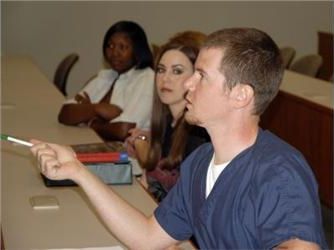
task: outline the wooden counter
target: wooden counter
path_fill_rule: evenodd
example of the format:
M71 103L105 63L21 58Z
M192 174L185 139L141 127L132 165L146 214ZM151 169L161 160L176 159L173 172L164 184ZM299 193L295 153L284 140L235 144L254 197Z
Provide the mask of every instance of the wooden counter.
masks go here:
M284 77L278 96L274 100L263 115L261 119L261 127L270 130L295 147L302 152L312 168L314 172L319 185L319 190L321 201L329 207L333 207L333 105L333 84L328 82L313 78L289 71L286 71Z

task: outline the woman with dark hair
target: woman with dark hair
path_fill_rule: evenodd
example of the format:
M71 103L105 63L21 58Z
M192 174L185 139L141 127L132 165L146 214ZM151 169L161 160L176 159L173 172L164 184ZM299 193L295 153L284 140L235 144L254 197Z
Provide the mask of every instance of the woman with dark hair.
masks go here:
M194 70L194 64L199 51L200 44L204 41L205 35L199 32L187 31L176 35L160 48L156 61L155 74L155 89L154 87L153 110L150 132L137 129L130 130L131 136L126 139L128 149L129 153L137 158L146 171L142 184L147 185L149 190L159 202L163 199L171 188L176 182L179 176L179 168L181 161L197 147L209 139L204 129L190 125L185 122L184 115L186 103L184 97L186 90L183 85L184 81L192 75Z
M103 43L103 54L106 61L108 61L107 48L110 46L109 43L110 38L116 33L126 33L131 41L132 41L134 57L136 58L136 69L143 69L147 67L153 67L152 55L147 39L146 35L143 29L137 24L133 22L127 21L120 21L109 28L104 38Z
M68 125L73 125L86 124L92 128L105 140L124 140L128 134L128 130L135 127L148 130L150 122L152 107L152 100L154 80L154 73L152 69L153 59L145 32L139 25L134 22L128 21L120 21L109 28L105 35L103 42L103 53L105 61L109 67L108 69L102 69L95 78L90 81L74 98L66 101L60 111L58 118L59 122Z

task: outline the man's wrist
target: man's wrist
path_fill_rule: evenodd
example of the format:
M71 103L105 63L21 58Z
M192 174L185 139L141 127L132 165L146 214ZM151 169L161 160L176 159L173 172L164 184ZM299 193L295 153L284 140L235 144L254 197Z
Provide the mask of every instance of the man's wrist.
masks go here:
M76 171L71 178L74 182L81 186L88 177L89 177L90 173L88 169L78 160L75 164L77 164L77 169Z

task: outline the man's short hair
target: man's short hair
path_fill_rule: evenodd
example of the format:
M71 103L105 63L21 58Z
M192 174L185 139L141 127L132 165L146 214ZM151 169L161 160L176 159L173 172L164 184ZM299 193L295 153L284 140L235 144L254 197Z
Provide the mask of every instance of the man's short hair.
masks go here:
M254 108L255 115L261 115L278 92L284 70L279 48L268 34L253 28L230 28L217 31L208 36L208 38L202 47L205 48L221 48L223 52L220 69L226 80L226 84L230 90L238 83L250 85L253 88L255 101Z

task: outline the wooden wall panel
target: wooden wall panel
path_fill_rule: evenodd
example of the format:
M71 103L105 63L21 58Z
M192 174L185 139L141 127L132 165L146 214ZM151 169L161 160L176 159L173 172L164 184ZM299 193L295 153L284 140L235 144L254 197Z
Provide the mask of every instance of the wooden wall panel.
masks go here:
M329 207L333 207L333 110L313 103L282 91L281 90L275 99L268 108L261 118L261 128L268 129L301 151L312 168L319 184L319 188L320 198L323 203Z
M318 31L318 54L322 56L323 60L323 64L320 69L319 72L318 76L319 78L330 82L333 76L333 34L331 33Z
M0 245L1 250L5 250L5 248L3 239L2 228L1 230L1 247Z

